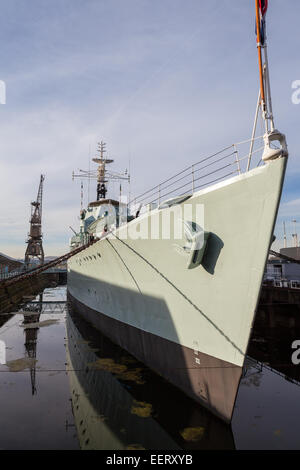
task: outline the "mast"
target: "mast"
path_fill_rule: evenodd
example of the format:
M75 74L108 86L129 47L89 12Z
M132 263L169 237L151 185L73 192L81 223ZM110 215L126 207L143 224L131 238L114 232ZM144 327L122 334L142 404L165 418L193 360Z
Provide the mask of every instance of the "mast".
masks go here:
M276 129L274 128L274 124L272 104L270 84L270 80L268 60L267 49L266 26L266 15L268 7L268 0L255 0L257 47L258 53L259 79L260 89L254 124L248 160L248 164L247 169L249 169L252 155L254 136L256 129L258 110L261 109L263 122L265 126L264 145L264 149L262 159L265 162L279 157L288 156L287 146L285 136Z
M97 152L99 152L99 157L98 157L91 159L96 163L98 163L97 176L97 202L101 199L105 199L107 191L107 187L106 184L108 180L106 178L106 164L110 164L114 161L111 159L104 158L104 154L106 151L106 145L107 144L102 141L98 144Z
M130 183L130 176L126 170L123 174L112 171L108 171L106 168L106 165L111 163L115 160L105 157L104 155L106 151L106 143L102 141L97 143L97 151L99 155L92 159L96 163L99 165L96 171L88 169L88 171L79 169L79 174L72 173L72 179L79 178L88 178L88 186L90 183L90 179L97 179L97 201L99 201L106 198L107 189L107 185L108 181L120 181L124 180ZM83 200L82 196L80 200Z
M271 94L269 70L267 50L266 20L266 14L268 6L268 0L255 0L256 14L257 49L258 51L259 75L260 89L260 104L266 132L274 132L274 125Z
M284 248L288 247L287 246L287 243L286 230L285 222L283 222L284 232Z
M262 53L261 48L262 50L261 35L261 15L260 4L259 0L255 0L256 12L256 21L257 43L258 56L259 68L260 90L260 101L261 107L263 114L264 120L265 118L266 112L265 91L264 80L264 76L262 60Z
M293 232L292 236L294 240L294 246L297 247L298 247L298 237L296 225L298 220L294 219L292 221L294 224L294 234Z

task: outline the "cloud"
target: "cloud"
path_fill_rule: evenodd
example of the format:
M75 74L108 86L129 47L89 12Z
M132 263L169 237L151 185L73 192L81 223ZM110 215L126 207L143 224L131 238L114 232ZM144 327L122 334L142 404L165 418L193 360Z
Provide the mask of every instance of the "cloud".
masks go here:
M297 218L300 223L300 198L297 198L281 204L279 210L278 216L278 220L281 222L285 221L286 225L287 224L291 223L292 220L297 220Z
M246 2L197 2L132 0L104 2L97 0L78 1L34 0L25 4L13 0L4 4L0 27L2 78L7 84L7 104L0 107L1 137L0 141L1 209L0 251L19 256L25 251L25 240L29 227L30 203L36 196L40 174L46 174L43 210L43 227L46 255L68 250L69 224L77 229L80 204L80 183L71 181L72 170L89 167L89 147L94 157L97 140L104 139L115 162L111 169L123 171L130 163L132 176L131 193L136 195L210 153L236 141L250 137L258 89L257 60L251 8ZM281 3L274 1L270 13L272 21L269 31L272 46L269 51L275 115L279 119L280 129L286 129L291 156L287 176L300 172L300 165L297 159L299 107L292 105L290 83L298 77L294 59L297 55L299 39L297 34L283 55L282 35L278 34L284 22L290 25L290 31L297 30L297 12L300 8L296 1L291 9L282 9ZM288 183L284 193L291 199L291 189ZM91 199L95 193L95 184L91 183ZM85 180L84 200L87 201L87 185ZM111 187L114 195L119 190L116 185Z

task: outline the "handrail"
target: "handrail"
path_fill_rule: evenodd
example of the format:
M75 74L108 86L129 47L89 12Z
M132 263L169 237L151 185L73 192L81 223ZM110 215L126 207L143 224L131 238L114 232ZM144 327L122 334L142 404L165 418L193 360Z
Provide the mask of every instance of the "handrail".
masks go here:
M229 146L207 157L188 167L187 167L171 177L170 177L159 184L151 188L137 197L128 202L129 206L130 204L143 196L148 193L155 189L157 189L162 185L168 182L174 178L178 176L186 171L190 169L194 166L201 163L206 160L215 156L233 147L233 144Z
M263 140L263 136L259 136L254 138L248 139L231 145L203 158L160 183L151 188L129 201L128 206L133 206L160 203L162 199L175 193L179 196L185 194L193 194L195 190L226 178L236 173L240 174L249 171L247 163L249 158L249 150L245 151L245 155L240 159L238 147L251 142L252 146L259 140ZM251 152L253 156L264 149L264 145ZM236 166L236 170L226 173L226 169L232 166ZM223 172L221 176L211 179L212 175ZM222 164L223 161L228 159L234 157L228 163ZM194 183L204 180L203 184L197 185ZM211 167L211 171L205 172L203 171Z

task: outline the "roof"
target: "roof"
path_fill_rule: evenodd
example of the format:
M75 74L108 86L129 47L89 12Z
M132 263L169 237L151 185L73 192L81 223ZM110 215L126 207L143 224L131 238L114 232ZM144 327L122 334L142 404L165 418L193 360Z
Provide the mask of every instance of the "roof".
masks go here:
M101 199L98 201L90 202L88 206L91 207L95 207L99 206L103 204L110 204L115 206L119 206L119 201L114 200L110 199Z
M300 247L287 247L289 248L284 248L280 249L280 254L287 256L296 260L300 260Z
M0 265L3 265L8 266L13 268L15 267L19 267L23 265L23 262L10 257L2 253L0 253Z

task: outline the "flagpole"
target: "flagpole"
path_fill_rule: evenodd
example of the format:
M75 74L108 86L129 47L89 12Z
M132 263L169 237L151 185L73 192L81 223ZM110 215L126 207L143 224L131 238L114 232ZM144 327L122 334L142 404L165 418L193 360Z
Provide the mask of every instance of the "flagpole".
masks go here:
M267 47L266 39L265 38L264 51L265 61L266 73L265 82L266 80L266 85L268 92L268 119L270 120L271 126L271 131L275 130L274 129L274 122L273 111L271 94L270 79L268 62Z
M266 35L265 18L268 6L268 0L255 0L256 12L256 23L257 43L259 67L260 85L260 102L262 113L262 117L265 123L264 150L262 156L262 161L266 162L279 157L288 157L288 151L285 136L274 128L273 114L272 105L268 64L268 59L266 43ZM251 143L248 159L248 165L247 169L249 169L253 147ZM262 47L264 50L264 64L262 58ZM280 148L276 144L272 146L273 141L280 144ZM270 121L270 130L269 127L269 119ZM256 123L255 121L254 127L255 129Z
M261 47L261 43L260 22L259 0L255 0L256 4L256 19L257 41L258 57L259 65L260 86L261 106L264 118L265 119L266 108L265 99L264 81L263 74L262 56Z

